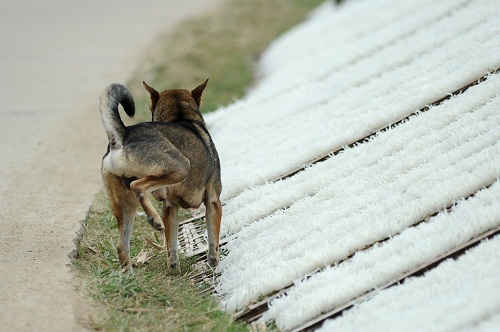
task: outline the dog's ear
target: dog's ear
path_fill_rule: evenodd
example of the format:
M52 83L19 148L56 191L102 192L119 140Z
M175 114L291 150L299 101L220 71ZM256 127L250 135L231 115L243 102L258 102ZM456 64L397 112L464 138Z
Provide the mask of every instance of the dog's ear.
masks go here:
M150 110L153 112L155 106L159 99L160 93L157 91L153 88L147 85L146 82L143 81L143 85L150 95Z
M194 99L199 107L201 107L202 99L202 95L205 88L207 84L208 80L208 78L206 81L191 91L191 94Z

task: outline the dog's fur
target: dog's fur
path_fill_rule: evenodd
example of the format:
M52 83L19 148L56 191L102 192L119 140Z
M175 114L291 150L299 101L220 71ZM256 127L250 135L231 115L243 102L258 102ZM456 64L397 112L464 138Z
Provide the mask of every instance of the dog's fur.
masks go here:
M208 80L192 91L184 90L167 90L160 93L143 82L144 86L150 95L150 109L152 113L152 122L146 122L126 127L121 120L118 110L118 104L122 105L127 115L132 117L135 111L133 98L126 88L119 84L111 84L102 93L100 99L100 108L103 124L109 140L107 151L102 160L102 178L112 205L112 211L118 222L119 239L117 246L119 260L122 268L132 271L129 249L130 238L137 208L140 203L145 212L149 223L157 230L164 233L168 255L168 262L172 268L179 268L177 249L178 217L178 208L188 208L197 207L203 202L206 207L206 220L208 235L208 264L214 268L219 263L219 237L222 209L219 197L221 192L220 165L216 149L206 128L200 110L203 92ZM162 219L149 200L149 191L157 199L163 202Z

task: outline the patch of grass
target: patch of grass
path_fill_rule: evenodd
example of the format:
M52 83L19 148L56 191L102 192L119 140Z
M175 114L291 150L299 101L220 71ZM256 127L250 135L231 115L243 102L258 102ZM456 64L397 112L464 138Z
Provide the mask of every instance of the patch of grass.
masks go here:
M133 262L142 251L147 253L147 262L135 268L133 274L121 273L116 253L115 244L118 237L116 223L109 210L106 194L102 192L97 195L86 220L74 265L83 281L84 291L101 305L101 313L92 316L92 327L97 330L118 331L248 331L246 325L234 323L232 317L218 309L217 304L212 297L199 295L206 285L193 285L186 276L191 270L192 262L187 258L181 256L181 273L173 272L167 266L165 250L161 250L149 243L156 241L156 233L146 221L144 216L137 216L135 233L131 241L131 255Z
M210 79L203 101L202 112L209 112L226 105L243 96L247 88L252 85L256 60L270 42L302 20L309 11L322 2L321 0L230 0L223 3L217 11L206 16L188 21L172 32L166 35L155 45L156 49L150 52L141 66L137 68L127 85L136 99L138 112L137 121L150 121L147 96L142 86L142 80L159 90L178 88L193 89L206 79Z
M131 241L131 256L133 260L141 254L146 254L147 261L134 270L132 275L120 274L115 245L118 237L116 222L110 211L106 194L100 193L96 197L86 220L74 263L75 269L82 280L82 292L92 298L97 308L90 320L91 327L97 330L120 331L248 331L248 325L234 323L232 317L218 309L217 301L209 295L198 295L205 285L193 285L187 276L194 262L181 256L181 274L170 273L166 261L166 253L150 243L155 240L155 232L143 218L137 216ZM146 91L142 87L143 80L159 90L175 88L192 89L209 77L210 81L204 96L202 110L208 112L242 97L253 81L255 61L267 45L285 31L303 19L308 12L322 1L318 0L228 0L216 11L206 16L184 23L174 31L158 39L154 49L134 73L128 84L136 100L137 121L150 121Z

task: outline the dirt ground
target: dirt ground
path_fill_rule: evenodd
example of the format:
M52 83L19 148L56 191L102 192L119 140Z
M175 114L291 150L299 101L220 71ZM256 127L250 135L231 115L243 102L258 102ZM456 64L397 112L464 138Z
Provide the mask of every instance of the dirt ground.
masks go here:
M90 306L74 288L77 282L71 270L69 254L75 249L74 240L94 195L101 188L100 171L100 160L107 144L98 109L99 92L109 83L125 81L160 31L171 28L179 21L212 9L219 0L153 0L138 2L120 0L73 2L58 0L37 1L33 0L17 1L0 0L0 139L0 262L0 331L84 331Z

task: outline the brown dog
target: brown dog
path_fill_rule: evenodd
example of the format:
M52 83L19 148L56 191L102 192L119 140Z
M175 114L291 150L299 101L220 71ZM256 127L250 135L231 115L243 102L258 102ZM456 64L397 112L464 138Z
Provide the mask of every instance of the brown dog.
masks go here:
M123 123L118 112L118 104L122 105L127 115L132 117L135 111L133 98L126 88L119 84L111 84L102 93L100 99L100 108L103 124L109 140L107 151L102 160L102 178L112 205L112 211L118 222L119 237L117 248L121 268L132 271L129 246L136 209L140 203L146 214L148 222L157 230L164 233L167 246L169 264L173 268L179 268L177 249L178 217L178 207L186 208L197 207L203 202L206 207L206 222L209 242L208 259L209 266L216 267L219 261L219 237L222 209L219 197L221 192L220 165L216 149L206 128L200 110L202 95L208 80L192 91L184 90L167 90L160 93L143 82L150 95L150 107L152 114L152 122L146 122L126 127ZM157 199L163 202L163 218L161 218L149 200L149 191Z

